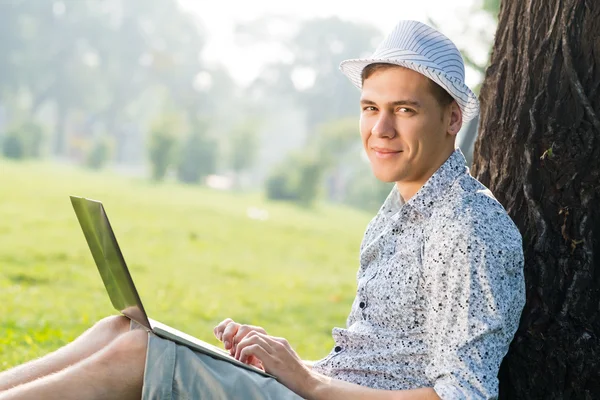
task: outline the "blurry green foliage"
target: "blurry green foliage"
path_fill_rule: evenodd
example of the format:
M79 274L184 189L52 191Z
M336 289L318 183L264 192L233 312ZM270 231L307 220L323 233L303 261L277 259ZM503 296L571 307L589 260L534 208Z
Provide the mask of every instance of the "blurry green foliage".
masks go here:
M320 160L310 157L306 157L301 160L299 172L298 191L298 204L306 207L310 207L314 204L318 197L324 172L324 167Z
M24 158L24 146L21 137L14 131L10 131L4 136L2 145L3 155L8 158L17 159Z
M85 165L90 168L98 170L103 168L107 163L111 157L111 153L112 147L109 138L104 135L94 140L85 160Z
M152 172L152 179L156 181L160 181L164 179L169 169L173 164L176 156L175 152L178 140L183 130L183 125L181 117L175 113L165 113L153 121L150 130L149 145L148 149L149 153L149 160L151 164Z
M43 138L43 129L38 123L27 121L14 126L5 133L2 142L2 152L5 157L14 159L35 158L39 158L41 155L41 150Z
M271 199L291 200L303 206L308 207L312 206L320 194L324 181L335 183L334 175L341 170L345 171L347 175L352 175L355 169L353 165L359 162L360 153L355 150L360 148L360 137L356 118L345 118L325 123L316 128L315 136L309 138L307 146L301 151L290 154L284 162L274 168L272 174L267 181L266 185L267 197ZM328 190L328 196L332 195L331 190Z
M266 181L265 185L267 198L273 200L292 201L297 200L297 193L293 179L293 173L284 168L278 168L273 171Z
M306 152L294 152L289 155L281 164L274 168L272 173L266 182L266 190L267 198L274 200L281 200L292 201L302 206L307 207L313 206L318 197L322 181L325 168L324 164L316 156L312 156Z
M349 117L328 122L321 125L317 128L317 134L314 142L322 162L330 168L344 162L350 156L351 160L356 159L357 152L353 151L361 146L361 142L358 121L357 117Z
M353 207L373 212L376 212L381 206L387 197L393 187L393 183L382 182L375 178L369 166L365 164L364 169L354 175L353 179L348 182L344 203Z
M497 18L500 8L500 0L483 0L482 9L487 12L491 14L493 16Z
M230 138L231 146L231 168L237 173L241 172L253 166L257 159L260 145L259 129L260 125L258 121L254 119L247 119L235 126L232 131Z
M144 93L157 88L163 88L170 93L178 109L195 110L200 108L200 99L191 83L202 68L203 62L198 56L204 46L205 36L194 17L182 10L177 0L122 0L100 1L89 0L61 1L9 0L0 2L0 103L4 107L14 98L24 96L31 100L26 106L31 116L40 117L40 111L50 105L54 111L51 151L59 155L67 155L67 128L76 114L84 114L100 126L103 131L112 133L120 126L131 122L131 109L140 109L139 104L145 102ZM141 125L148 123L146 114L138 113L135 117ZM12 118L10 106L7 115ZM122 144L116 141L117 148Z
M197 120L191 126L191 130L181 143L180 148L180 154L178 160L177 176L180 181L186 183L198 183L206 176L215 172L219 148L215 140L207 136L208 123L203 120Z
M373 51L373 44L381 38L381 33L376 27L345 20L335 16L333 17L293 21L280 20L291 28L292 35L277 37L269 33L270 18L261 18L238 25L238 32L248 38L254 38L262 43L269 40L281 43L285 49L289 50L293 57L292 61L285 60L267 65L255 83L260 85L268 96L274 98L289 98L305 112L307 129L314 132L315 127L325 122L355 115L358 110L359 92L336 67L341 60L353 58ZM294 82L294 74L305 73L314 78L313 82L304 87L298 87Z

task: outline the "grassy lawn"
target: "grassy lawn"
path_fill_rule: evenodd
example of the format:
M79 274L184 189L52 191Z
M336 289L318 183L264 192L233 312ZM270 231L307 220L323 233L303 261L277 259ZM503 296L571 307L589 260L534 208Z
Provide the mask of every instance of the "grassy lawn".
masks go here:
M343 326L354 296L359 243L370 215L339 207L324 206L311 211L284 204L268 202L255 195L223 193L202 188L169 183L158 185L109 173L94 173L46 163L16 163L0 160L0 371L42 355L70 341L101 317L114 313L68 198L72 194L102 200L150 317L213 343L212 327L225 317L265 327L269 333L287 338L303 358L316 359L325 355L333 344L330 335L332 326ZM268 210L270 218L264 222L247 218L247 207L260 207Z

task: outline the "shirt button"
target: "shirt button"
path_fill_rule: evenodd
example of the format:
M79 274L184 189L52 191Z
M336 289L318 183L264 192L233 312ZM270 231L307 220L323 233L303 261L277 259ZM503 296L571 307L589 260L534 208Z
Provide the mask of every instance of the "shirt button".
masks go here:
M342 350L342 347L340 346L336 346L334 349L335 352L338 353Z
M359 304L359 306L362 310L363 309L366 307L366 303L363 301L362 300Z

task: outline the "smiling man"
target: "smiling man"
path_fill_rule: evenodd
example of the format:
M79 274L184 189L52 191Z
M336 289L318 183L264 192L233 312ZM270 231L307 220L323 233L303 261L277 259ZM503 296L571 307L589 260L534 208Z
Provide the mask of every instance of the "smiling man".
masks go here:
M235 358L263 369L278 378L270 379L198 353L130 326L126 317L113 317L102 321L72 343L54 353L0 375L0 399L114 399L182 399L195 398L294 399L300 397L313 399L492 399L498 397L498 369L516 330L525 300L521 236L501 205L483 185L469 175L462 152L455 148L455 138L464 122L478 114L478 99L464 83L463 60L453 43L439 32L417 21L401 21L370 58L342 62L341 69L360 90L360 128L363 145L377 179L396 183L387 199L367 228L360 250L357 293L345 328L333 328L334 347L325 358L314 363L302 361L285 339L268 335L264 329L225 320L213 331Z

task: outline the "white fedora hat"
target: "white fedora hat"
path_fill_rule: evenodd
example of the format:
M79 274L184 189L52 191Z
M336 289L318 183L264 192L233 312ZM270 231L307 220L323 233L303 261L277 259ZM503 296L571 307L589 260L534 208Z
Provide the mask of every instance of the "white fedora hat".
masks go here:
M362 85L362 71L367 65L375 63L385 63L394 64L414 70L429 78L448 92L457 102L462 111L463 117L463 122L469 121L479 113L479 103L477 97L464 82L465 71L462 56L452 41L444 35L431 27L418 21L400 21L393 30L378 47L371 57L366 59L354 59L343 61L340 65L341 71L360 89Z

